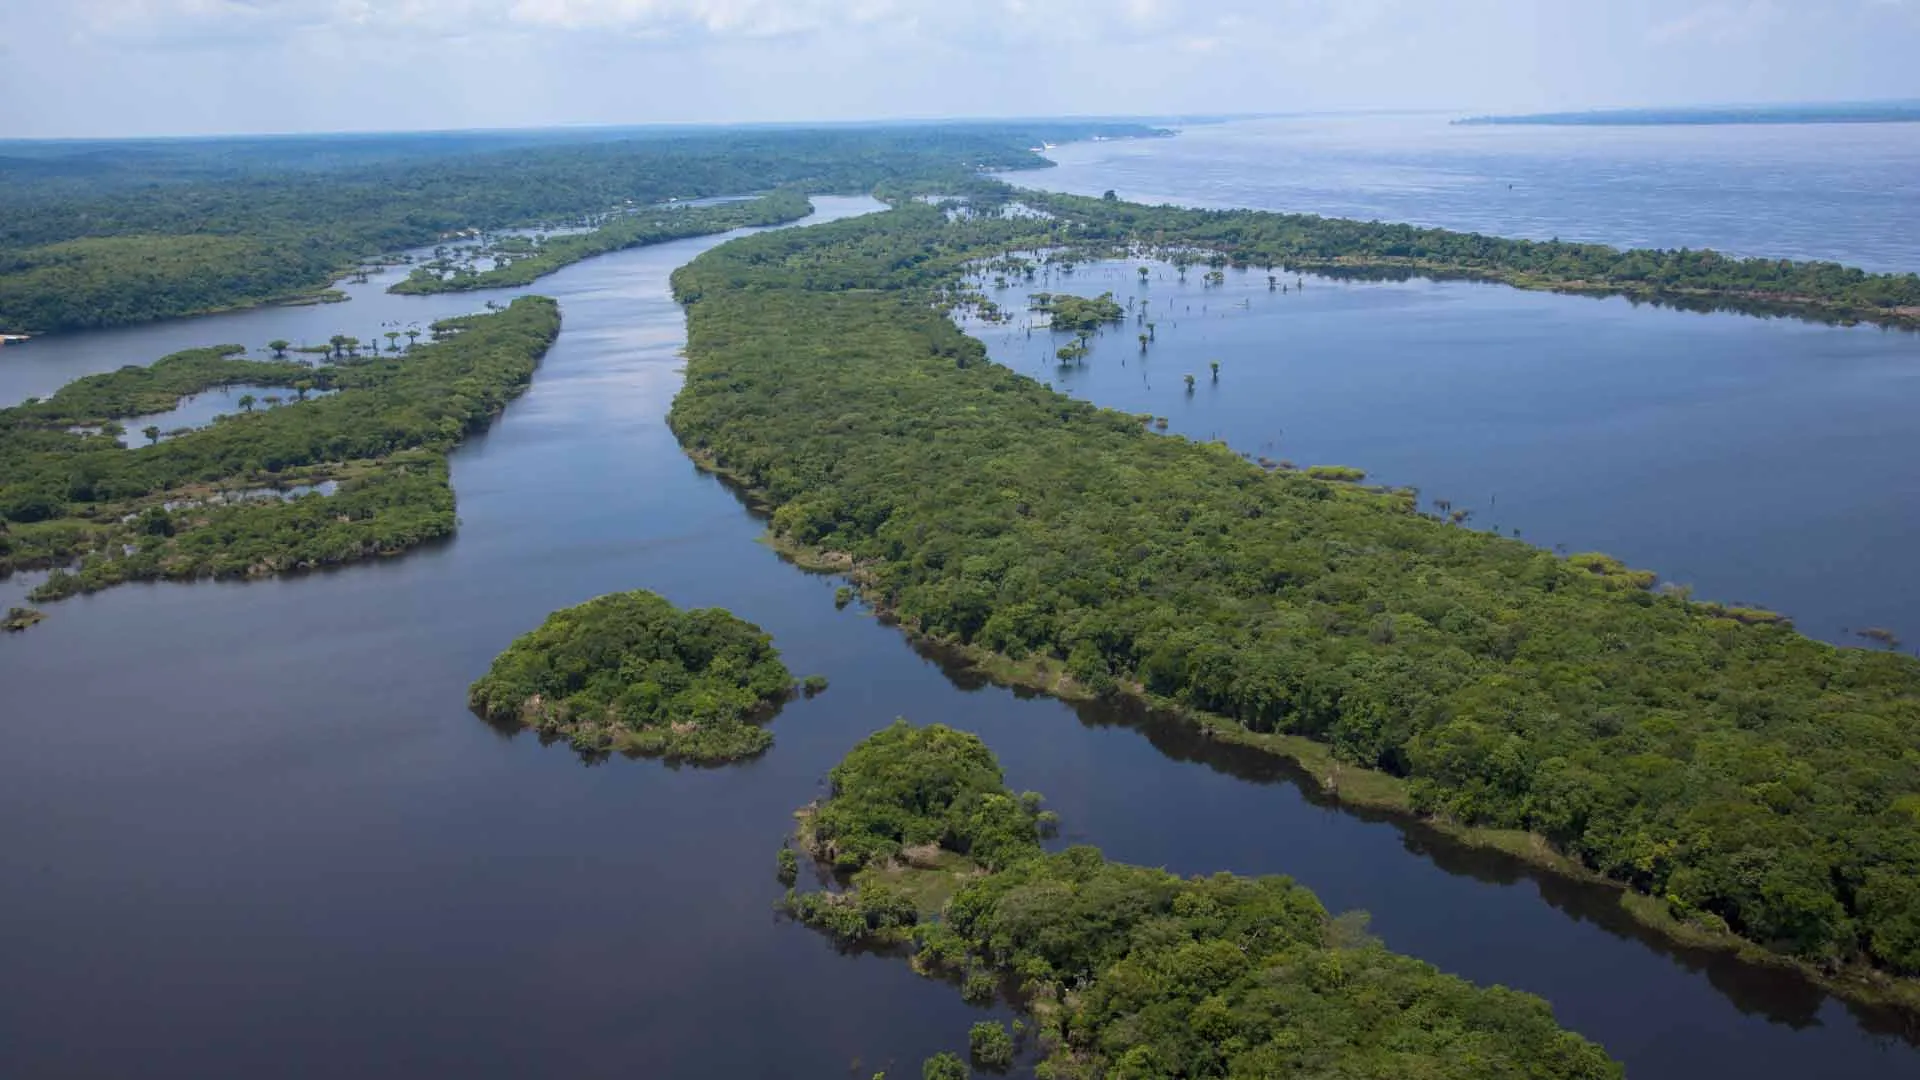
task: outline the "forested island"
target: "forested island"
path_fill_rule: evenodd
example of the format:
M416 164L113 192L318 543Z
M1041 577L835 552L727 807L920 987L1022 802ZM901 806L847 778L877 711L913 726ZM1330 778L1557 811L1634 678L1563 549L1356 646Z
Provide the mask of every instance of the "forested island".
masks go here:
M500 264L479 273L430 263L413 270L408 277L390 287L389 292L417 295L525 285L583 259L620 250L729 231L737 228L773 226L795 221L812 212L812 205L802 191L784 190L744 202L700 207L653 207L619 213L589 232L545 237L529 241L523 253L494 255Z
M50 600L127 581L258 576L390 555L452 533L456 522L446 456L468 433L484 427L523 389L560 327L558 306L546 298L527 297L496 313L447 320L432 327L434 340L398 354L341 357L326 365L241 359L238 345L196 350L73 382L48 399L0 410L0 575L31 568L57 568L31 597ZM284 386L286 398L257 409L250 396L242 399L243 411L165 438L157 429L123 447L117 420L168 408L185 395L236 383Z
M1710 250L1619 249L1597 244L1509 239L1443 229L1259 211L1216 211L1144 206L1112 200L1021 191L1020 201L1076 223L1073 231L1060 237L1076 245L1129 245L1178 260L1203 262L1217 269L1232 265L1273 269L1429 275L1495 281L1521 288L1608 295L1758 314L1790 314L1835 321L1858 321L1911 329L1920 328L1920 274L1876 274L1835 263L1732 257Z
M676 294L689 306L689 377L669 420L694 460L732 477L766 508L778 544L847 571L869 602L916 636L967 651L1001 678L1068 695L1131 695L1180 713L1215 735L1303 761L1339 798L1424 815L1458 835L1630 887L1630 911L1670 932L1794 964L1843 993L1913 1000L1920 959L1920 662L1900 655L1826 646L1775 619L1656 590L1654 577L1597 554L1569 558L1423 515L1408 495L1256 466L1226 448L1153 434L1137 418L1082 404L995 364L947 318L974 267L1012 253L1072 260L1183 248L1196 258L1280 263L1322 229L1388 236L1395 228L1257 214L1185 211L1047 196L1050 219L983 213L957 219L909 201L884 214L730 242L675 273Z
M705 764L730 763L765 751L773 739L760 723L795 690L792 677L765 632L719 608L681 611L655 593L635 591L604 596L550 615L542 625L513 642L470 689L469 705L489 722L532 728L544 737L563 738L582 753L626 752Z
M402 134L369 136L0 143L0 333L43 333L106 327L281 301L311 300L365 261L470 231L566 222L678 199L787 188L814 193L864 192L899 177L930 177L963 181L987 169L1039 168L1051 164L1030 149L1041 141L1156 134L1141 124L1059 121L1036 123L961 123L810 130L761 128L661 129L533 133Z
M1501 987L1483 989L1387 949L1365 932L1364 916L1331 917L1312 893L1285 877L1177 877L1165 871L1113 863L1089 846L1049 855L1042 847L1039 797L1008 791L993 753L976 737L939 725L915 728L901 720L863 741L831 772L829 798L802 812L798 843L823 864L853 876L845 891L789 892L787 909L843 944L893 946L909 953L916 971L957 981L970 1000L988 1000L1006 986L1033 1022L1037 1075L1046 1078L1336 1076L1362 1078L1617 1078L1623 1071L1598 1046L1557 1026L1546 1001ZM1014 1042L998 1024L976 1025L969 1041L975 1064L998 1072L1011 1062Z

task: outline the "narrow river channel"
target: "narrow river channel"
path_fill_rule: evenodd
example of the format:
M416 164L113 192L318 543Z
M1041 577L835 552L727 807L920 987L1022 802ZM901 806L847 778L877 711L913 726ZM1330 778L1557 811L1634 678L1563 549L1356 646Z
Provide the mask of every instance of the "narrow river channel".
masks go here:
M668 274L720 237L608 255L564 270L532 289L561 300L566 326L528 393L452 459L463 525L452 542L380 564L259 583L127 586L49 606L46 623L0 642L0 919L0 1044L19 1076L528 1076L911 1076L928 1053L960 1048L977 1011L896 960L838 955L822 938L776 919L773 851L830 766L860 737L900 715L978 731L1003 758L1013 786L1046 792L1070 840L1178 871L1287 872L1315 889L1331 908L1366 907L1387 944L1468 977L1544 994L1566 1024L1603 1043L1636 1077L1888 1077L1920 1071L1920 1057L1893 1018L1858 1014L1789 978L1650 942L1619 917L1606 892L1538 878L1507 860L1458 850L1417 828L1318 805L1283 770L1123 712L1073 708L955 675L856 608L835 611L832 580L795 571L757 541L762 527L724 486L692 469L663 422L680 376L684 321L668 294ZM554 608L641 586L688 606L722 605L771 631L795 673L827 675L831 689L780 714L771 753L739 767L701 771L617 758L587 768L566 748L497 733L464 710L465 688L499 649ZM37 342L0 354L0 401L46 393L72 378L199 344L314 340L437 319L512 293L406 299L381 293L387 275L336 306L258 311ZM875 209L868 199L819 199L817 221ZM25 591L19 578L0 584L0 605Z

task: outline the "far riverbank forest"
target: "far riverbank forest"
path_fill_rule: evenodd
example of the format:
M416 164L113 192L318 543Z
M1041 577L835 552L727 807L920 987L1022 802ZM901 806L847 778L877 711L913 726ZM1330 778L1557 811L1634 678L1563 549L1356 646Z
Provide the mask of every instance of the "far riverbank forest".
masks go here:
M388 290L394 293L416 295L521 286L588 258L621 250L750 227L773 226L799 220L812 212L812 205L801 191L787 190L740 202L713 206L654 208L616 214L588 232L525 239L512 253L498 248L491 254L497 265L479 271L437 260L422 265Z
M968 999L983 1003L1008 986L1034 1024L1036 1075L1045 1078L1334 1076L1385 1080L1506 1076L1560 1080L1616 1078L1623 1072L1598 1046L1557 1026L1546 1001L1501 987L1483 989L1387 949L1365 932L1364 916L1331 917L1312 893L1284 876L1242 877L1224 873L1184 880L1162 870L1111 863L1089 846L1048 855L1039 843L1046 819L1037 794L1008 791L995 757L977 737L939 725L915 728L900 720L857 745L831 773L829 798L803 811L799 845L823 864L853 876L848 890L790 892L786 903L799 919L846 944L908 949L917 971L958 981ZM997 1023L975 1024L968 1047L976 1066L1002 1072L1013 1060L1015 1040ZM780 874L792 881L797 861L783 848Z
M1652 898L1672 918L1707 933L1733 934L1857 990L1911 995L1920 951L1920 663L1898 654L1826 646L1771 617L1654 591L1654 578L1599 555L1566 557L1422 515L1409 494L1254 465L1224 447L1154 434L1138 418L1091 407L996 365L947 316L967 303L966 274L989 260L1089 259L1177 249L1259 262L1257 243L1287 244L1292 227L1284 216L1145 209L1101 200L1022 196L1049 214L956 213L908 200L886 214L734 240L677 272L675 291L689 307L689 373L670 423L695 460L735 478L769 509L775 540L801 555L833 553L869 600L912 633L994 658L1000 672L1058 693L1140 695L1242 740L1281 749L1302 738L1360 783L1373 776L1396 804L1450 823L1531 832L1568 859Z
M433 326L433 340L404 352L345 357L323 366L241 359L239 345L202 349L76 381L49 398L0 411L0 573L36 567L57 567L31 598L47 601L132 580L251 576L326 566L398 552L453 532L456 514L445 455L469 433L484 427L529 383L535 367L560 329L559 306L546 298L527 297L498 312L444 321ZM171 407L184 396L234 384L285 388L285 393L241 398L241 411L194 430L123 432L118 420Z
M1038 123L958 123L806 130L723 128L102 141L10 142L0 146L0 333L47 333L123 325L277 301L317 299L332 281L369 261L471 230L563 224L678 198L744 194L786 187L815 194L864 192L903 177L935 177L963 181L984 169L1038 168L1049 164L1030 149L1043 141L1156 134L1140 124L1059 121Z

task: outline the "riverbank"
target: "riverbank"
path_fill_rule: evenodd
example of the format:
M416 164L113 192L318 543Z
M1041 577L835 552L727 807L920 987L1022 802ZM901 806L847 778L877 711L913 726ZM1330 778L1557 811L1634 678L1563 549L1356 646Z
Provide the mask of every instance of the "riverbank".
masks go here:
M203 349L75 381L43 402L0 410L0 457L11 465L0 487L0 511L10 522L0 552L0 571L55 567L29 599L54 600L131 581L264 576L390 555L451 534L457 523L446 455L469 434L483 429L523 390L560 329L560 313L553 301L529 296L495 313L435 323L435 341L399 355L349 359L319 370L293 362L237 360L238 346ZM130 448L118 443L117 421L214 386L253 382L289 386L287 401L268 395L257 412L250 394L238 401L241 410L199 428L170 433L147 429L150 445Z
M741 228L778 226L798 221L814 211L804 192L785 190L745 202L709 206L637 209L623 212L591 232L548 237L542 242L529 242L525 252L513 255L495 254L496 265L482 272L444 260L429 261L389 288L391 294L420 295L522 286L588 258L633 248L722 233Z
M1865 769L1896 794L1915 786L1905 767L1866 748L1904 739L1919 668L1910 658L1836 648L1669 594L1608 559L1566 559L1523 543L1431 520L1398 496L1256 467L1222 446L1154 436L1132 416L1097 409L987 362L982 347L946 322L936 300L974 259L1033 246L1032 233L1097 231L1082 220L954 222L933 209L908 208L783 239L779 260L749 239L718 249L676 274L676 292L691 304L688 378L669 418L683 445L733 473L771 513L772 531L796 545L844 553L876 605L925 636L1036 665L1030 678L1056 691L1062 674L1096 695L1142 692L1233 722L1250 734L1309 736L1333 756L1405 779L1405 788L1375 797L1442 821L1545 836L1559 852L1662 899L1709 928L1717 921L1817 969L1878 960L1891 979L1905 964L1902 841L1914 824L1881 807L1894 796L1851 791ZM1763 857L1765 892L1733 867ZM1848 872L1867 882L1851 893L1835 885Z
M1600 1047L1557 1025L1549 1002L1502 987L1480 988L1385 948L1365 931L1365 920L1332 916L1315 895L1286 876L1246 878L1224 873L1182 879L1161 870L1115 863L1088 846L1048 855L1039 843L1050 821L1038 793L1015 794L1005 785L998 761L979 737L940 725L916 728L901 719L855 746L830 774L831 794L802 813L798 843L824 867L853 877L848 890L790 892L785 905L798 919L846 944L911 945L914 969L958 980L969 1000L988 1001L1005 985L1037 1022L1041 1075L1065 1078L1110 1076L1136 1065L1169 1075L1286 1075L1305 1070L1367 1075L1450 1074L1467 1055L1481 1072L1617 1079L1623 1071Z
M1896 1007L1920 1015L1920 980L1895 978L1860 963L1833 970L1770 951L1722 927L1676 915L1665 901L1622 885L1561 852L1539 833L1474 826L1418 811L1407 779L1339 759L1326 743L1296 735L1252 732L1229 718L1188 707L1131 681L1117 683L1102 695L1076 680L1061 662L1044 658L1019 659L924 630L886 603L851 553L803 545L769 531L763 540L796 568L811 573L842 577L855 586L864 605L914 643L1001 687L1034 691L1068 702L1093 702L1122 698L1222 743L1248 748L1297 766L1318 785L1319 794L1342 806L1381 813L1432 830L1467 848L1501 853L1538 869L1617 893L1619 908L1640 925L1682 945L1725 953L1756 966L1791 972L1835 996L1865 1005ZM744 495L738 475L715 467L709 455L688 455L700 467L726 479ZM764 500L753 498L764 513Z

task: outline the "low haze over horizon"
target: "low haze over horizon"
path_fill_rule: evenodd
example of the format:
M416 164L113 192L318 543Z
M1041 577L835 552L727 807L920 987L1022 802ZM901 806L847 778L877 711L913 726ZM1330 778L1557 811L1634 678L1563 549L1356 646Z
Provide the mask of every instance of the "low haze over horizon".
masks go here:
M1843 0L1816 6L1772 0L1631 0L1611 5L1483 0L1441 5L1405 0L1221 0L1198 9L1166 0L987 0L969 5L907 0L71 0L64 4L0 0L0 137L87 137L508 127L1078 115L1232 114L1401 108L1512 112L1676 104L1848 101L1920 97L1908 58L1920 44L1920 4L1906 0Z

